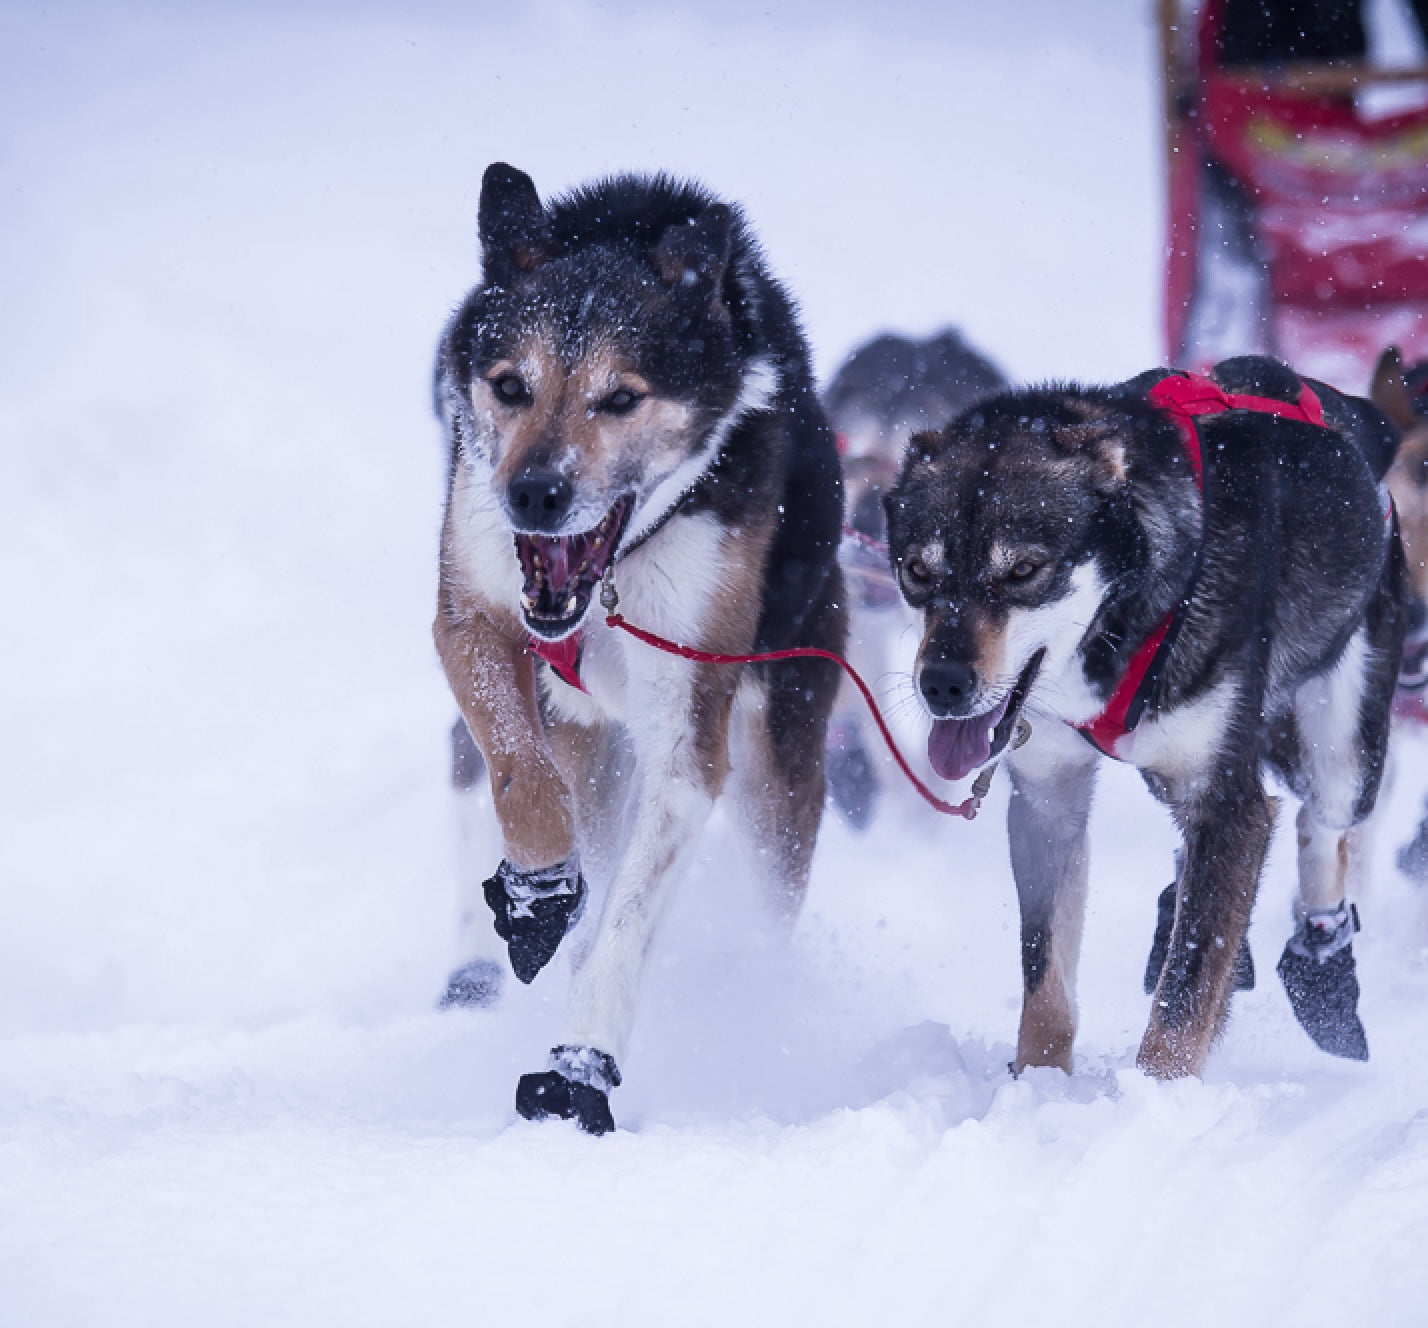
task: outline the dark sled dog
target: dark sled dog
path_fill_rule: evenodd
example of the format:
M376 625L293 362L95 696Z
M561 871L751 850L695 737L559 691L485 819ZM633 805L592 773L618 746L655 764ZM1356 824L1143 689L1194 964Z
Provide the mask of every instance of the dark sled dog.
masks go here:
M884 332L853 350L826 385L823 401L843 459L848 524L854 529L880 542L886 534L882 498L896 480L904 443L910 434L937 427L975 401L1008 386L1003 374L951 327L921 340Z
M805 645L840 651L846 629L837 561L843 501L835 443L814 391L806 346L788 296L769 274L741 213L695 186L660 177L618 176L543 204L529 176L500 163L485 172L479 208L483 279L450 321L439 350L438 383L451 452L435 639L452 691L487 763L505 857L483 890L517 977L528 983L551 957L586 902L585 868L606 886L598 919L576 959L565 1038L543 1071L521 1077L516 1106L524 1117L563 1116L598 1134L614 1127L607 1095L618 1084L642 967L668 893L720 793L729 785L741 825L751 832L778 911L790 919L801 901L822 810L824 733L838 675L824 660L749 667L695 663L661 653L609 627L591 601L613 587L630 622L705 652L742 653Z
M906 621L906 611L888 577L887 562L880 548L887 534L882 500L895 481L907 436L939 425L979 398L1008 386L1000 371L967 343L957 330L949 328L922 340L884 333L855 348L829 382L822 396L843 462L847 527L855 536L844 545L844 563L851 597L850 658L866 678L881 678L889 669L885 651ZM855 828L864 829L870 822L881 790L870 748L875 742L860 697L845 683L830 728L827 774L832 802Z
M1260 357L1222 362L1207 380L1157 370L1112 389L1054 388L1009 393L982 402L939 433L913 438L888 508L892 562L905 596L925 619L915 681L935 721L928 751L939 774L956 779L998 757L1026 717L1035 733L1008 761L1015 785L1008 813L1012 862L1021 907L1024 998L1016 1064L1069 1067L1076 1021L1073 994L1087 876L1087 822L1099 748L1140 767L1152 791L1170 806L1185 838L1171 924L1138 1063L1159 1078L1198 1073L1223 1023L1274 817L1262 780L1268 766L1300 797L1298 914L1303 924L1280 966L1297 1014L1322 1047L1345 1056L1366 1056L1349 945L1354 925L1344 901L1346 834L1371 811L1378 791L1403 634L1404 555L1378 484L1391 462L1397 436L1376 408Z

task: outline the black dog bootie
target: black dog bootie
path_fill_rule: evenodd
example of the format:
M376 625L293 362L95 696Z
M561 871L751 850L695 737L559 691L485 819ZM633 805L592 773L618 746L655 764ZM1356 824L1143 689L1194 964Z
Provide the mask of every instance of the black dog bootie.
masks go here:
M550 1071L523 1075L519 1080L516 1096L516 1109L524 1119L537 1120L554 1117L573 1120L587 1133L598 1136L613 1131L615 1126L608 1100L609 1091L620 1084L621 1078L614 1059L606 1053L590 1047L560 1046L552 1050Z
M1346 902L1333 909L1308 911L1286 946L1277 968L1297 1020L1318 1047L1332 1055L1355 1060L1368 1060L1366 1033L1356 1010L1360 993L1352 947L1353 936L1360 928L1357 910Z
M1158 899L1157 920L1154 937L1143 980L1144 991L1148 995L1154 992L1167 956L1174 919L1176 892L1176 882L1163 889ZM1246 938L1242 940L1235 959L1232 991L1254 990L1256 978L1252 955Z
M507 944L512 970L522 983L529 984L554 955L561 941L579 919L586 897L586 886L574 857L554 866L526 872L503 859L494 876L483 883L484 896L493 913L496 933Z

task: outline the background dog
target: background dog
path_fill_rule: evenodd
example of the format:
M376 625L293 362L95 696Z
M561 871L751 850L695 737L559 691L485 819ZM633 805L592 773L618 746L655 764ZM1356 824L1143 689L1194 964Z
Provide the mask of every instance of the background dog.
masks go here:
M1000 371L952 328L921 340L883 333L853 350L830 380L823 399L843 460L847 526L855 535L844 546L844 564L851 592L850 657L864 677L875 681L890 668L889 650L908 619L894 583L890 580L883 545L887 532L882 499L896 479L903 449L910 434L938 426L978 399L1008 385ZM845 681L830 728L827 775L833 803L855 828L864 829L871 821L880 790L877 768L869 749L877 745L860 698Z
M639 976L667 895L718 795L731 782L741 824L753 835L778 913L791 919L802 899L824 799L823 745L838 674L822 660L753 667L690 663L618 633L589 610L603 581L633 623L703 651L742 653L806 645L841 651L846 625L838 562L843 499L836 447L814 392L807 349L788 296L770 276L740 212L697 187L661 177L619 176L543 204L529 176L501 163L486 170L479 207L484 277L450 321L439 350L437 375L451 458L434 638L462 714L485 759L506 855L483 891L518 978L533 980L585 906L585 870L609 886L572 983L567 1034L545 1071L521 1077L516 1100L521 1115L571 1117L592 1133L614 1127L608 1101L631 1030Z
M1173 921L1138 1062L1159 1078L1198 1073L1223 1020L1274 817L1261 774L1269 766L1300 796L1298 928L1279 967L1298 1017L1322 1047L1344 1056L1367 1056L1351 950L1354 927L1345 898L1346 834L1372 811L1380 780L1403 635L1404 555L1378 491L1398 439L1375 407L1314 382L1326 426L1237 408L1198 420L1200 470L1171 415L1146 400L1171 375L1159 370L1112 389L1050 388L991 397L938 433L915 437L888 505L891 556L905 597L924 617L916 683L935 721L928 752L941 775L958 779L1005 751L1022 713L1035 722L1035 737L1009 759L1016 789L1009 810L1011 857L1021 906L1024 1001L1016 1063L1069 1066L1075 1029L1074 986L1087 878L1087 822L1098 754L1085 735L1142 769L1152 790L1169 805L1185 837ZM1219 364L1212 375L1222 391L1296 403L1305 384L1282 364L1252 356ZM1109 730L1107 704L1147 658L1139 723L1128 710Z
M1407 627L1394 712L1403 723L1428 723L1428 362L1419 363L1406 372L1396 348L1386 351L1376 367L1371 390L1372 399L1402 433L1397 455L1387 477L1403 541L1408 579ZM1428 880L1428 815L1424 816L1413 838L1398 851L1398 868L1417 882Z

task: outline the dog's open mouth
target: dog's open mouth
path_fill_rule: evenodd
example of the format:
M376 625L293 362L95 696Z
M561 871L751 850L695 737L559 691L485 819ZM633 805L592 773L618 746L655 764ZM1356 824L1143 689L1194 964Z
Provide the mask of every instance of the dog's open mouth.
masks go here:
M1022 709L1039 670L1045 651L1040 649L1033 655L1014 686L993 710L969 718L935 720L928 741L929 760L935 772L944 779L956 781L991 760L1005 749L1014 732Z
M561 536L516 533L515 544L524 579L521 602L526 625L533 634L555 641L575 630L584 618L595 588L612 562L633 505L633 499L627 495L618 500L595 527L575 535Z

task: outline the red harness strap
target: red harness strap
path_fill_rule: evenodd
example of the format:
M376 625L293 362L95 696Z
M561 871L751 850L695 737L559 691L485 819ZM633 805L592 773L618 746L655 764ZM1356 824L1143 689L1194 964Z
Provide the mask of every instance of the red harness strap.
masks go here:
M1201 416L1239 410L1275 415L1326 427L1319 398L1306 383L1302 385L1296 402L1243 394L1227 393L1207 377L1190 374L1174 374L1158 382L1148 394L1148 401L1169 416L1176 424L1198 488L1204 493L1203 461L1196 419ZM1188 597L1158 625L1134 652L1122 677L1102 712L1092 720L1075 726L1100 752L1115 758L1117 743L1139 724L1181 627L1187 606Z

